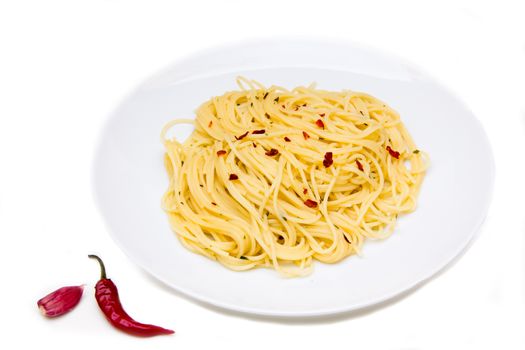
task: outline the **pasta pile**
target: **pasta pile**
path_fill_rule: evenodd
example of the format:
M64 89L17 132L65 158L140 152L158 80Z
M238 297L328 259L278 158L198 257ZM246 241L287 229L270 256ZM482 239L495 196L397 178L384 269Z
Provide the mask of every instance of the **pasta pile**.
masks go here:
M186 248L215 260L233 270L246 270L261 266L272 267L287 276L298 276L310 273L314 259L326 263L334 263L358 252L366 239L384 239L393 232L398 215L414 211L417 197L427 166L426 155L417 148L396 112L383 102L367 94L347 90L339 92L320 90L313 85L290 90L277 86L267 88L255 81L238 78L240 90L228 92L205 102L197 109L195 120L181 119L173 120L164 127L161 138L165 148L165 164L169 178L169 186L162 199L163 208L167 213L171 227ZM166 137L169 128L182 123L193 123L196 129L184 143Z

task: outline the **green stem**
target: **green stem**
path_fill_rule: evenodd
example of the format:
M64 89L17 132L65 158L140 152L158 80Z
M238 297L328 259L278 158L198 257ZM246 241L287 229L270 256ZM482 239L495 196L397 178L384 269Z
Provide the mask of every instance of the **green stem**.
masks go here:
M106 274L106 272L104 264L101 258L96 255L88 255L89 258L96 259L98 262L100 266L101 272L101 279L107 279Z

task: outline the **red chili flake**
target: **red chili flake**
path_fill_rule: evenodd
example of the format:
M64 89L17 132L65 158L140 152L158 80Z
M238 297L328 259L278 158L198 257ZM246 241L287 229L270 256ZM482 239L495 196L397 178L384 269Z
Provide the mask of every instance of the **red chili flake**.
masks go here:
M392 157L397 158L395 159L399 159L400 153L396 151L395 151L389 146L387 146L386 149Z
M359 162L360 161L356 159L356 163L358 168L360 171L364 171L363 165Z
M256 148L258 146L254 143L252 143L253 147Z
M315 122L317 126L324 129L324 124L322 120L320 119L319 119Z
M302 107L306 107L307 105L305 102L302 106Z
M325 113L318 114L322 117L326 116L325 115Z
M265 133L265 129L259 129L261 130L256 130L252 131L252 134L263 134Z
M213 123L214 122L210 120L209 125L208 123L208 127L212 127Z
M217 152L217 156L222 156L226 154L227 152L224 150L220 150L218 151Z
M269 93L270 92L266 92L263 97L263 99L266 99Z
M317 202L310 199L307 199L304 203L307 207L311 208L315 208L319 205L318 204Z
M284 104L283 103L282 107L284 110L286 108Z
M294 111L297 111L299 108L299 106L296 106L294 109Z
M345 240L346 240L346 243L347 241L350 245L351 243L347 237L345 236L347 235L343 235Z
M216 206L217 204L215 202L211 202L212 205Z
M324 156L323 164L326 168L330 167L333 163L333 153L331 152L326 152Z
M303 190L303 194L307 194L308 191L305 187Z
M287 137L284 137L284 140L287 142L291 142L291 139Z
M248 131L238 137L236 136L235 135L236 140L240 140L247 136L249 132Z
M270 150L265 152L265 155L270 156L274 156L278 154L280 152L276 149L272 149L274 148L270 149Z
M305 140L308 140L306 139L310 138L309 134L304 131L302 133Z
M229 180L238 180L238 175L234 174L230 174L229 176Z

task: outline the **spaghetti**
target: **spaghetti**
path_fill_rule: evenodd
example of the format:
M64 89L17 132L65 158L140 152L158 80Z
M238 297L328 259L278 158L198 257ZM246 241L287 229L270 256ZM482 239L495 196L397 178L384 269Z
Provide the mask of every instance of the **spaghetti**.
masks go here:
M286 275L293 276L309 274L314 260L333 264L359 251L365 239L384 239L392 233L399 214L409 213L415 209L418 194L427 166L426 155L418 150L397 113L383 102L367 94L350 91L333 92L317 89L314 85L287 90L277 86L267 88L255 81L238 78L239 91L232 91L206 101L197 110L195 120L179 119L170 122L163 128L161 137L165 147L165 164L169 177L169 187L161 200L171 226L185 248L213 259L233 270L246 270L261 266L272 267ZM183 144L166 136L171 127L183 123L193 123L196 129Z

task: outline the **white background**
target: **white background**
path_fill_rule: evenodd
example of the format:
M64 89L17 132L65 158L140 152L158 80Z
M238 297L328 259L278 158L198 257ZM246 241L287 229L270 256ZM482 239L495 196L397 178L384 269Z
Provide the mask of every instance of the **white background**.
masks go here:
M171 1L93 0L87 1L0 1L0 237L1 287L0 348L92 349L102 347L183 349L201 347L217 349L320 348L393 349L464 349L523 348L525 344L525 250L523 210L525 166L525 11L518 1L270 1ZM334 38L361 43L401 56L423 68L462 98L485 126L493 147L496 161L496 185L492 206L477 239L459 261L421 288L380 308L320 320L282 321L244 316L195 303L158 284L126 258L109 237L92 197L91 168L97 139L105 120L123 97L144 79L176 60L202 48L249 39L282 36ZM107 323L96 306L92 287L98 278L98 267L85 255L98 252L105 260L110 276L118 284L124 306L135 319L176 329L175 336L140 339L118 332ZM87 283L83 300L73 312L56 320L43 319L36 307L36 300L62 285Z

